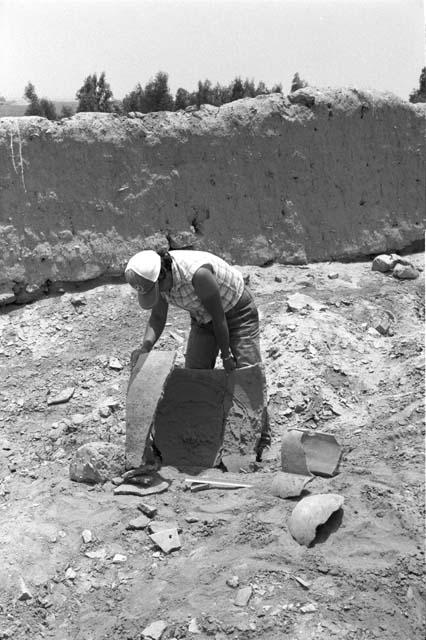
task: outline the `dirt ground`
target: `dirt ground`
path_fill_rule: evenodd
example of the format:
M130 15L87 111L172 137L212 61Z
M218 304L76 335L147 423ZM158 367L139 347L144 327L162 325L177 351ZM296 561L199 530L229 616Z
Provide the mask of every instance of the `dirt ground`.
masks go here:
M0 437L0 638L53 638L59 640L138 640L149 623L162 620L167 625L161 638L272 639L312 640L421 639L425 634L424 537L424 274L416 281L398 281L390 275L371 271L371 262L313 264L306 266L243 267L260 308L263 357L267 372L273 443L258 471L240 476L255 486L249 490L185 492L183 474L169 468L162 471L172 482L168 492L143 499L158 509L157 519L178 521L182 548L166 556L156 548L145 531L128 531L127 523L138 515L139 497L113 495L113 483L91 486L69 480L69 462L76 448L84 442L103 440L124 445L126 388L129 376L129 355L142 336L146 315L137 307L135 295L126 284L109 284L49 297L27 306L5 308L0 317L1 426ZM339 474L330 479L317 477L308 485L310 493L338 493L344 497L343 519L308 548L299 545L288 532L288 519L298 499L274 498L270 492L271 479L280 466L280 443L283 430L297 425L334 434L344 449ZM177 349L181 362L188 325L186 313L172 310L159 348ZM290 312L286 298L297 292L310 297L310 306ZM67 387L75 388L72 398L64 404L48 405L48 398ZM237 588L228 582L253 588L246 606L235 605ZM384 336L373 329L384 316L390 320L393 335ZM88 528L94 539L85 544L81 533ZM409 257L423 269L423 253ZM121 362L122 370L109 367L112 356ZM84 554L99 551L93 559Z

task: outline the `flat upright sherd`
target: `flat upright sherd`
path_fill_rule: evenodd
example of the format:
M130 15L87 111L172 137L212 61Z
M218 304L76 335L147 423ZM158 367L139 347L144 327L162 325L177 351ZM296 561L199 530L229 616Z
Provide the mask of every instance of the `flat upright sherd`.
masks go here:
M126 432L125 455L125 465L127 469L135 468L141 465L146 444L150 435L158 404L163 394L167 380L174 367L176 356L176 351L153 351L148 354L142 354L136 364L131 375L127 392L126 407Z
M267 428L265 376L261 365L253 365L233 371L229 376L222 369L206 370L174 369L167 381L164 395L161 399L155 418L154 437L156 446L161 453L163 464L174 466L179 469L212 468L219 462L223 454L254 455L256 444Z

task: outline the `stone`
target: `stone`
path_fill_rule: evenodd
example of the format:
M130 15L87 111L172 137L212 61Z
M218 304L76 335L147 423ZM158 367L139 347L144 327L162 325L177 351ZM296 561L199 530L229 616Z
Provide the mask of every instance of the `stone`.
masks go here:
M147 354L142 354L138 359L133 369L128 386L126 402L126 469L138 468L143 463L146 446L149 441L158 403L163 395L166 382L173 369L176 357L176 351L154 351Z
M113 556L112 561L113 564L118 564L123 563L127 561L127 556L122 554L118 554L118 553Z
M234 576L236 575L232 576L226 580L226 584L232 588L238 588L239 586L239 580L238 576Z
M70 297L70 302L75 308L86 305L87 303L86 298L82 295L74 295Z
M109 417L111 414L111 409L110 407L105 405L106 406L101 406L99 409L99 413L100 417L105 418Z
M188 632L194 634L200 634L201 632L201 630L197 623L197 622L196 618L192 618L188 626Z
M93 539L93 538L92 534L90 530L86 529L85 531L84 529L81 535L82 535L83 542L86 544L90 543Z
M124 467L124 452L122 447L111 443L103 442L91 442L83 445L75 452L70 464L70 479L78 482L95 483L105 482L120 474Z
M163 463L183 471L214 467L220 460L220 456L234 454L253 455L262 433L266 434L268 430L266 407L266 388L264 372L261 364L235 370L231 375L220 369L205 370L175 369L168 379L163 396L158 405L154 426L154 442L161 455Z
M16 297L13 291L8 291L0 294L0 306L1 306L13 303L16 299Z
M179 232L171 232L169 235L170 249L183 249L192 248L196 244L197 238L196 234L192 231L183 231Z
M332 272L328 274L328 278L331 279L338 279L339 277L339 273L335 272Z
M394 267L397 261L394 255L384 254L380 254L373 259L372 266L372 271L379 271L383 273L386 272L391 271Z
M157 508L150 505L142 502L137 505L138 510L139 510L144 514L151 518L155 516L157 512Z
M106 556L106 550L105 548L101 548L99 549L85 552L85 556L91 559L104 559Z
M28 588L24 580L20 575L19 578L20 591L17 599L21 601L24 601L29 600L33 598L31 591Z
M65 579L72 580L74 580L76 577L76 571L72 568L70 567L66 570L65 575Z
M397 264L393 270L393 277L400 279L415 279L419 277L419 273L417 269L411 265Z
M312 613L317 611L317 607L312 603L307 603L309 604L303 605L300 609L300 611L303 613Z
M130 530L141 530L146 528L150 521L148 517L144 515L141 515L136 518L130 521L126 528Z
M154 494L161 493L165 491L169 488L169 483L164 481L155 485L147 487L140 487L135 485L127 484L123 484L113 490L115 495L129 495L144 496Z
M179 535L177 529L169 529L167 530L163 530L156 533L150 535L151 540L165 553L167 554L174 550L177 550L181 548L181 545Z
M304 294L300 293L296 293L291 295L287 299L287 309L291 312L299 312L305 309L319 310L327 308L324 304L320 303L313 298Z
M243 607L247 605L252 595L252 589L251 585L246 587L240 588L237 592L235 598L234 603L236 606Z
M53 405L60 404L68 402L73 396L75 391L75 387L67 387L53 397L48 398L47 405Z
M154 622L149 625L144 629L143 628L142 634L143 638L146 638L150 640L160 640L163 634L167 627L167 624L163 620L159 620Z
M390 326L390 320L388 316L383 316L382 318L375 321L374 324L374 329L379 333L384 336L389 335Z
M123 369L123 366L121 362L115 357L111 357L109 360L108 364L109 368L114 370L118 370L118 371Z

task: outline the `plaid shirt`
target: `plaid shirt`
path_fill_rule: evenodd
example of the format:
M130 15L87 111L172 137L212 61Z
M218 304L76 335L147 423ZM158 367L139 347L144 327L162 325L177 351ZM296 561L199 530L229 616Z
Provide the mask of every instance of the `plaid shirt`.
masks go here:
M192 283L192 279L196 271L203 265L211 265L219 287L220 296L225 313L233 308L239 300L244 290L244 283L242 274L236 269L227 264L224 260L208 252L187 250L171 250L170 254L172 258L172 266L173 284L170 292L161 294L168 302L188 311L199 324L204 324L211 321L212 317L206 310L196 294Z

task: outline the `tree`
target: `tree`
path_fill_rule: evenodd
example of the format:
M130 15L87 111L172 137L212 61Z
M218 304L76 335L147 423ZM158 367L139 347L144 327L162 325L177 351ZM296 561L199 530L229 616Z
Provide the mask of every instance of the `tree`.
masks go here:
M298 72L296 72L293 78L291 86L291 92L294 92L301 88L308 86L308 84L305 80L301 79Z
M203 104L213 104L212 86L210 81L206 79L204 82L198 80L198 89L196 93L196 103L199 108Z
M280 83L275 85L274 85L271 90L270 93L282 93L282 84ZM303 86L307 86L306 84Z
M172 95L170 93L168 83L168 74L159 70L154 78L147 83L144 90L145 102L145 112L169 111L173 110L174 103Z
M108 83L105 81L105 72L102 72L98 80L97 73L87 76L82 86L77 92L76 97L79 102L77 108L77 112L112 112L112 102L113 94Z
M74 112L72 108L66 105L63 105L61 111L60 118L68 118L74 115Z
M175 98L174 107L176 111L187 108L191 103L191 95L186 89L182 88L178 88Z
M231 84L231 101L233 101L241 99L244 97L244 88L243 83L240 77L236 77L232 83Z
M54 103L45 98L39 99L36 93L34 85L30 81L25 88L24 93L24 98L30 102L25 112L25 115L32 116L40 116L52 120L57 120L57 115Z
M419 89L413 89L409 97L409 101L413 103L426 102L426 67L423 67L420 75L419 82Z
M133 91L132 91L123 98L123 110L128 113L133 111L142 112L146 112L145 107L145 96L144 91L140 83L138 83Z

